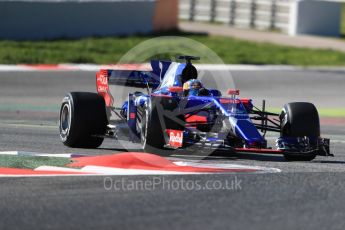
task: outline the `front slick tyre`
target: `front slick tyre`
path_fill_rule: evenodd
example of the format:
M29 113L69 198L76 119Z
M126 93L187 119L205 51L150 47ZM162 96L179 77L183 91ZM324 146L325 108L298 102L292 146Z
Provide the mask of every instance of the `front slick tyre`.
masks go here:
M285 105L282 112L280 116L282 125L281 130L281 136L292 137L312 137L316 138L320 136L320 125L318 112L316 108L312 103L302 102L295 102L293 103L289 103ZM315 153L307 153L309 154L301 153L285 153L284 156L287 161L309 161L313 160L316 156L316 150Z
M106 133L106 127L108 122L107 119L105 103L103 97L95 93L83 92L71 92L66 95L61 104L59 125L60 137L64 145L75 148L96 148L100 146L105 138L101 137Z

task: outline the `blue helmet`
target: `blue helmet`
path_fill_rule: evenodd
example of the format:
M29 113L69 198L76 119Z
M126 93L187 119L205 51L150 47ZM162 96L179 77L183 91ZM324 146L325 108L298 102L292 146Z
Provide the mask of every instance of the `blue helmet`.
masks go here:
M199 92L200 89L203 88L203 84L199 80L195 79L190 79L192 80L187 81L184 86L185 91L186 90L188 89L189 91L189 95L198 96Z

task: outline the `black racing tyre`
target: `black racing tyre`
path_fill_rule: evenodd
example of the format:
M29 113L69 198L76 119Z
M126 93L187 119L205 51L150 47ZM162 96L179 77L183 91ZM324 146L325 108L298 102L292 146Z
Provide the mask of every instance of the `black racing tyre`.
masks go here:
M284 106L283 110L280 116L282 123L281 135L284 136L300 137L307 136L320 137L320 125L318 112L316 108L312 103L302 102L295 102L293 103L289 103Z
M171 116L171 112L178 110L178 103L173 99L169 98L155 97L151 97L151 99L147 102L143 108L143 112L141 126L141 143L144 151L147 152L159 154L163 154L167 153L167 150L164 150L164 146L167 142L168 135L165 133L165 129L184 130L185 125L184 116L183 114L179 114L175 116Z
M105 138L100 137L105 134L108 122L107 119L105 102L102 96L95 93L83 92L70 92L63 99L60 111L59 128L61 140L66 146L76 148L96 148L100 146Z
M283 110L280 115L281 123L281 137L302 137L306 136L311 137L316 137L316 138L320 136L320 125L318 112L316 108L312 103L302 102L295 102L284 105ZM301 154L295 153L287 153L283 155L287 161L311 161L316 157L316 153Z

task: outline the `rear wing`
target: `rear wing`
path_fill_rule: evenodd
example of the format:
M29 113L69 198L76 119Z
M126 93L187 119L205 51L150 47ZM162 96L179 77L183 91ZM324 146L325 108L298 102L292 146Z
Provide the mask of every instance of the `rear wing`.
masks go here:
M114 100L109 90L109 85L119 85L137 87L142 88L146 88L148 85L154 89L158 87L161 81L164 77L171 63L170 61L162 61L153 60L151 63L152 71L146 70L124 70L102 69L96 73L96 86L98 94L104 97L107 106L112 106Z
M152 70L124 70L104 69L100 70L97 74L98 75L102 74L103 76L108 78L108 84L115 85L122 85L127 86L140 87L144 88L148 85L154 88L157 88L161 81L164 77L171 63L170 61L166 61L152 60L151 65Z
M109 85L117 85L130 86L135 87L144 88L148 85L153 88L157 88L160 83L160 78L153 73L149 71L127 70L111 70L103 69L96 73L96 85L97 91L105 100L105 102L108 107L112 107L114 100L111 94L109 89Z
M150 87L157 88L160 83L160 77L154 74L153 72L149 71L127 70L107 70L108 82L108 84L113 85L119 85L130 86L134 87L145 88L148 84Z

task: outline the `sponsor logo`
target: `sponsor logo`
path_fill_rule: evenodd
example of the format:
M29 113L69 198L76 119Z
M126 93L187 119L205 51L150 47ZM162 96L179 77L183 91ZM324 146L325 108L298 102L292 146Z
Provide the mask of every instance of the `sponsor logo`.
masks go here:
M178 147L182 147L183 137L183 131L175 130L168 130L168 133L170 137L169 142L169 144L170 146L178 148Z
M107 93L108 91L108 87L106 86L98 86L97 91L100 93Z
M130 119L135 119L136 116L135 113L130 113Z
M101 74L100 74L97 80L99 83L99 84L104 85L108 85L108 79L105 75Z

